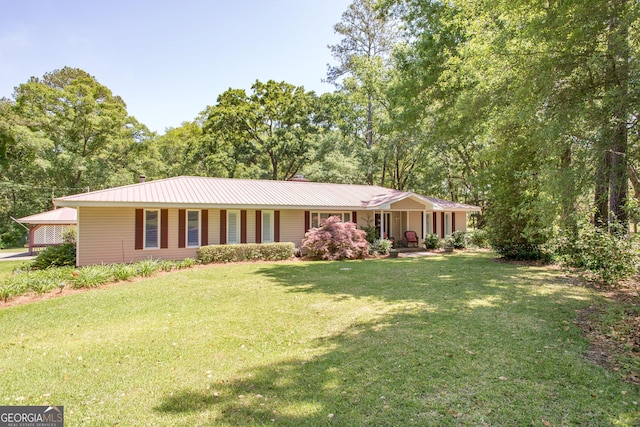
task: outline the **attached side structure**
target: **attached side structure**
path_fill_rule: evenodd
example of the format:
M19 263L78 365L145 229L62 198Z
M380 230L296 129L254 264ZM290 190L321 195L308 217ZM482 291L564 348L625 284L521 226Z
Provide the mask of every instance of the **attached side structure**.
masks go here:
M68 207L61 208L21 218L16 221L19 223L26 224L29 230L28 246L30 256L38 250L50 246L59 245L63 243L62 235L66 229L76 227L77 221L77 213L76 209Z

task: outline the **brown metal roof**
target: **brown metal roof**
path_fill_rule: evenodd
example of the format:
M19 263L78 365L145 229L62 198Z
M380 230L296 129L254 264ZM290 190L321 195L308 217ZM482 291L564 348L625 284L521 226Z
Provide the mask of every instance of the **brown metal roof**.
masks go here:
M77 224L77 211L75 208L63 207L64 208L55 209L50 211L32 215L18 219L17 222L21 223L32 224Z
M144 182L115 188L84 193L55 199L57 206L173 206L201 208L210 207L233 208L287 208L310 209L388 209L390 204L410 197L421 200L428 208L441 209L436 201L445 202L411 193L376 186L289 181L255 180L181 176L177 177ZM479 208L452 202L447 202L447 209L479 210Z

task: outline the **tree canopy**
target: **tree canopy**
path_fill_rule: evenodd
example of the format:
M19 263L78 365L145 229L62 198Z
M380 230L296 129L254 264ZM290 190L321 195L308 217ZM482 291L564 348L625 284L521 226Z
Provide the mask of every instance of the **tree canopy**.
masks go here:
M151 179L179 175L199 175L287 180L299 173L318 181L378 184L482 206L486 210L475 224L488 227L496 245L541 247L560 229L576 234L586 218L599 227L638 218L640 190L638 128L639 4L630 0L605 0L536 2L529 0L482 2L467 0L354 0L333 28L341 40L328 48L336 61L328 66L326 80L335 84L335 92L318 95L286 81L255 81L249 90L230 87L196 117L158 137L127 113L125 102L84 70L64 67L19 85L12 97L0 100L1 238L7 243L21 234L8 217L31 214L48 207L53 196L133 182L143 173Z

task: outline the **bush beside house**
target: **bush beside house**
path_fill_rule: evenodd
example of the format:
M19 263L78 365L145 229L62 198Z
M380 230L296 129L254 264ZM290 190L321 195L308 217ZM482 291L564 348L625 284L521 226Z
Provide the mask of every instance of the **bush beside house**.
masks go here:
M332 216L321 222L319 227L313 228L306 233L302 245L302 251L312 258L327 260L362 259L367 258L369 251L369 243L367 240L366 232L357 228L356 224L349 222L342 222L340 217Z
M247 244L227 245L212 245L201 247L198 251L198 260L204 264L262 260L269 261L284 260L292 258L295 254L295 245L290 242L284 242L281 243Z

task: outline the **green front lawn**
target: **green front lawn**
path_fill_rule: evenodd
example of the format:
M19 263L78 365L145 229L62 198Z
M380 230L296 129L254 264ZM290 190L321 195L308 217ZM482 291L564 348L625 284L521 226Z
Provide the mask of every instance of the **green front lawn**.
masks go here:
M64 297L0 310L0 401L2 405L64 405L67 425L173 426L318 425L432 426L452 425L631 425L640 418L640 389L622 381L619 373L608 371L583 357L588 345L575 324L577 311L603 301L589 290L571 285L560 271L495 262L488 253L469 253L444 256L341 262L291 262L224 265L177 272Z
M0 261L0 285L6 279L10 277L15 269L24 265L26 261Z

